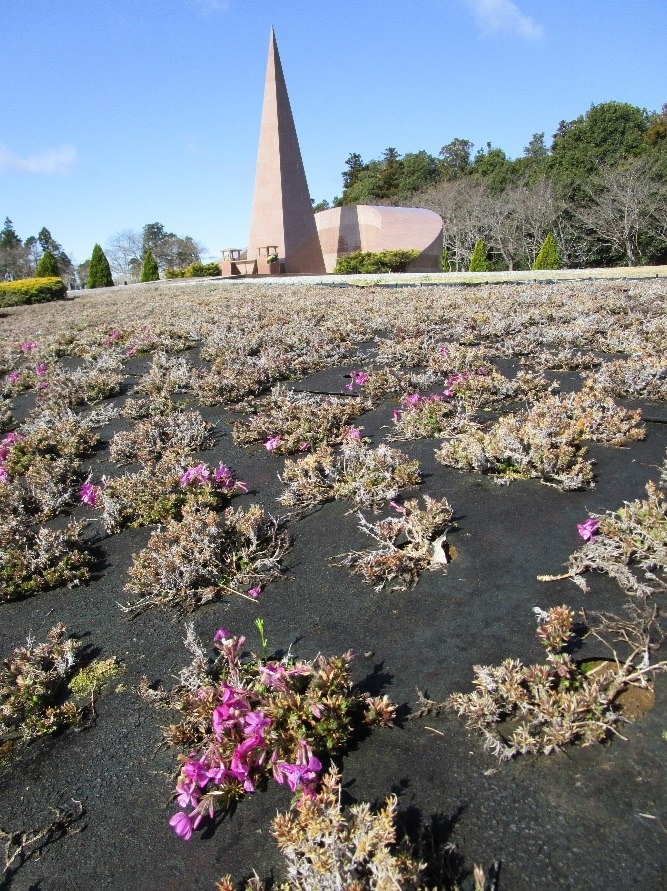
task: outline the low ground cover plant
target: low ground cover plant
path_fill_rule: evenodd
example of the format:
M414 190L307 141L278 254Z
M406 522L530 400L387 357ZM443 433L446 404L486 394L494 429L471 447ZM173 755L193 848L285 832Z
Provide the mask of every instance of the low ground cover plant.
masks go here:
M372 697L353 688L349 672L351 653L305 661L295 659L289 651L280 658L268 658L262 621L258 622L263 648L262 656L244 653L245 638L221 629L214 636L215 657L211 659L189 625L185 642L193 657L191 664L180 672L180 683L168 693L151 691L145 679L139 692L157 704L180 712L179 722L165 727L166 742L189 753L180 756L181 768L175 791L180 810L169 820L173 830L187 840L208 816L209 821L227 812L234 802L254 791L271 777L301 798L314 796L322 778L323 762L344 751L350 740L364 728L392 724L395 709L386 697Z
M415 586L422 570L444 570L449 561L446 543L446 531L450 527L453 511L446 498L437 500L425 495L424 506L420 507L417 499L410 499L402 505L391 503L397 515L370 524L359 512L359 529L378 542L378 547L342 554L337 558L340 564L350 566L353 573L359 575L378 592L384 588L402 590Z
M481 734L486 749L504 762L520 754L550 754L572 743L589 746L604 740L612 734L621 735L615 727L622 718L617 702L620 693L633 686L647 686L656 673L667 670L667 661L650 664L650 653L657 643L650 638L658 632L655 610L634 609L629 620L603 613L589 631L606 650L606 658L577 664L567 650L574 637L574 612L565 605L545 611L536 608L537 635L546 652L546 662L526 666L520 660L509 658L496 666L474 666L474 691L470 693L454 693L442 704L421 697L419 716L450 709L466 719L466 727ZM619 642L627 651L621 656L616 653Z
M379 891L394 889L405 891L427 890L422 881L425 864L419 862L405 846L398 847L396 827L397 799L394 794L386 800L384 807L375 814L365 801L352 806L345 812L341 804L340 772L333 765L322 778L321 788L311 796L307 796L291 811L277 815L272 822L271 831L284 857L287 881L278 885L278 891ZM217 884L217 891L236 891L236 886L228 875ZM256 876L244 886L246 891L264 891L264 883ZM476 886L476 891L483 891L483 886Z
M85 523L70 520L64 528L55 529L35 524L34 509L22 489L0 481L0 602L14 600L32 595L41 591L65 585L70 586L80 584L88 579L90 556L80 539Z
M260 505L254 504L246 509L229 507L219 514L209 510L205 505L194 503L185 505L181 521L171 521L151 535L147 547L134 556L125 589L136 598L123 609L135 614L149 607L171 607L181 612L190 612L204 603L227 594L241 594L256 599L264 585L279 574L281 560L289 547L289 538L277 519L267 515Z
M603 515L593 514L580 527L580 533L585 540L584 545L569 557L569 572L558 576L538 576L543 581L570 578L583 590L587 591L589 587L585 575L592 571L602 572L615 579L626 593L633 596L645 597L667 590L664 574L667 569L667 503L664 492L650 481L646 487L646 498L627 502L617 510Z
M260 402L255 411L247 420L236 422L233 427L233 439L242 446L261 441L266 449L277 454L290 454L307 451L325 443L332 445L340 443L345 435L351 421L372 407L371 403L358 397L340 398L293 391L277 386L272 392L269 398Z
M598 369L591 377L592 384L604 393L617 398L642 398L658 401L667 399L667 362L664 355L645 354L638 358L619 359L602 363Z
M135 463L148 464L159 460L168 452L180 452L184 454L212 447L213 441L213 426L196 411L180 411L176 410L166 415L159 415L140 420L128 431L120 431L113 436L110 444L109 455L112 460L118 463Z
M306 512L325 502L339 499L351 501L354 507L376 509L397 496L400 490L418 485L421 481L419 462L408 458L405 454L382 443L374 450L363 442L359 430L351 427L338 454L328 446L322 446L315 451L299 459L286 461L280 478L285 488L279 499L282 505L296 514Z
M641 423L641 413L616 406L613 400L586 387L581 392L543 398L524 411L503 416L486 431L481 426L445 441L435 456L444 464L466 470L494 474L506 481L518 478L539 478L566 490L584 489L591 485L593 477L592 464L585 458L584 441L601 442L614 445L645 438L645 429Z
M158 461L146 463L138 472L122 474L116 477L103 477L100 485L88 483L83 501L102 510L101 521L107 533L113 534L128 526L134 528L182 518L186 507L196 505L209 509L221 509L234 494L248 491L244 482L235 479L231 470L222 462L215 468L205 463L195 463L179 450L166 452Z
M29 637L26 645L15 649L2 663L0 671L0 741L19 739L28 742L42 735L52 733L64 727L77 725L81 718L81 712L72 699L67 697L68 685L77 670L79 641L67 636L67 630L63 624L57 624L49 631L45 642L37 643Z

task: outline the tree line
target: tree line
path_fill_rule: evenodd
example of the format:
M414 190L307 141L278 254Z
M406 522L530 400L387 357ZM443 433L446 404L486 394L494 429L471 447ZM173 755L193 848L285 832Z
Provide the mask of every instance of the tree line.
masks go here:
M439 213L444 222L444 244L452 268L467 269L476 242L483 240L490 269L530 269L547 234L554 234L564 266L575 267L667 263L667 103L658 114L620 101L597 104L571 122L561 121L548 147L543 133L535 133L519 159L509 159L503 150L488 143L473 154L474 144L458 137L442 147L437 157L423 150L401 156L395 148L387 148L380 159L364 162L359 154L349 154L343 174L343 194L333 200L334 207L346 204L385 204L426 207ZM316 211L330 206L326 200L315 206Z
M159 222L146 224L141 231L126 229L112 235L103 248L96 244L90 259L77 265L44 226L37 235L22 239L16 232L11 219L6 218L0 233L0 280L15 280L43 274L60 276L71 287L87 287L90 280L96 282L103 279L109 285L108 276L117 282L145 280L145 275L150 274L156 279L168 269L181 268L200 261L207 249L190 236L181 237L169 231ZM109 276L99 271L101 261L109 270ZM90 278L91 263L95 274Z

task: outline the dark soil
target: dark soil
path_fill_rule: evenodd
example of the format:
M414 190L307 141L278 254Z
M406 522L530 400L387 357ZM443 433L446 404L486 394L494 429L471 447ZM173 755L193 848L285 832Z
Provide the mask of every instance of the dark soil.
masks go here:
M435 700L471 687L474 665L497 663L510 655L529 662L542 659L532 608L566 603L574 609L622 611L625 594L605 577L595 578L587 595L568 580L546 584L536 581L537 574L558 574L580 542L575 526L589 515L643 496L646 481L657 478L667 444L664 406L644 406L649 421L647 439L623 449L593 446L597 478L593 490L565 493L532 480L499 487L490 478L449 469L434 460L435 439L394 444L420 461L425 480L419 492L449 498L457 524L448 537L454 558L446 573L424 573L412 591L379 594L330 560L339 553L366 546L347 503L329 504L288 526L293 539L282 578L268 586L257 603L229 598L204 606L191 617L204 642L221 626L248 637L249 647L259 648L254 618L264 618L270 647L306 658L354 649L354 680L373 693L386 693L399 706L396 728L373 731L341 760L345 800L380 803L393 791L399 796L399 825L428 861L433 883L453 877L468 884L473 863L497 868L501 890L667 888L667 788L666 777L667 683L658 676L654 706L637 722L620 728L627 739L539 758L526 756L500 765L454 715L413 720L418 688ZM281 858L268 830L272 816L289 806L289 791L274 784L242 800L233 815L185 843L169 829L176 752L160 745L166 716L139 698L132 689L143 675L168 687L189 658L183 646L184 619L164 610L150 610L131 620L117 606L128 599L123 587L132 555L147 543L149 529L128 530L109 538L93 523L88 532L96 557L92 581L81 588L55 590L0 606L0 655L5 656L31 633L39 641L58 620L102 659L114 654L125 663L125 692L109 692L97 699L92 726L32 742L0 776L0 828L11 832L43 826L52 809L79 800L86 810L75 831L54 840L7 875L2 887L16 891L185 891L210 891L225 872L240 880L255 869L262 879L281 878ZM277 514L282 460L260 448L235 447L230 436L232 411L196 406L217 425L217 445L200 456L211 464L224 460L251 489L234 503L258 501ZM358 421L375 444L384 439L394 405L388 400ZM345 368L315 375L312 390L345 393ZM90 461L95 477L108 470L104 445ZM587 641L577 658L607 656ZM126 422L120 421L102 430L105 441Z

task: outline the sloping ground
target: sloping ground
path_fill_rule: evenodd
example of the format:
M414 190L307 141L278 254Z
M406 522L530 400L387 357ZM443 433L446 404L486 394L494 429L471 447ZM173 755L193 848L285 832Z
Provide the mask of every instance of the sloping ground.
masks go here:
M309 284L214 283L125 286L60 304L15 308L0 316L4 353L3 377L17 373L33 383L24 391L4 387L17 431L47 397L57 367L70 373L91 357L112 354L122 363L121 393L101 402L120 410L136 393L160 350L209 371L240 387L249 371L243 360L253 356L276 376L257 385L265 391L282 375L297 392L338 394L349 399L366 391L349 376L353 370L423 373L431 358L459 345L486 350L484 362L514 380L521 364L560 381L560 392L580 390L583 377L618 359L637 359L629 373L635 391L614 396L617 405L642 408L647 437L618 446L591 444L596 486L572 492L528 478L497 486L492 474L468 473L440 463L433 454L447 435L389 443L420 463L423 484L398 496L400 503L417 494L448 499L455 512L447 571L423 572L412 590L377 592L333 558L369 546L349 501L335 501L285 522L292 541L280 578L266 585L257 600L227 595L201 606L190 616L204 644L222 627L246 636L254 652L261 646L254 619L263 618L270 650L291 650L302 659L354 650L353 679L374 695L386 693L399 708L394 729L375 729L340 759L345 801L382 802L391 791L399 796L399 825L429 863L431 882L469 881L472 864L500 865L500 889L662 887L667 870L666 775L667 681L657 675L654 706L605 744L499 762L454 714L409 719L418 708L417 687L434 701L471 688L474 665L497 664L511 655L530 664L544 657L535 635L535 606L623 612L629 595L602 573L590 579L587 593L566 579L546 584L537 575L564 573L569 556L581 546L576 524L644 496L647 480L658 481L667 446L667 409L639 373L662 362L652 386L664 388L667 347L666 282L654 278L642 281L483 285L476 288L408 287L331 288ZM0 778L0 828L10 833L43 825L51 809L79 800L85 811L72 832L51 838L38 857L16 860L3 885L16 891L73 889L213 889L221 875L282 879L282 861L268 830L272 816L290 806L288 789L273 784L243 799L233 814L184 842L169 829L177 754L161 742L168 714L154 709L134 691L141 676L170 688L189 657L183 645L185 617L170 609L148 609L132 619L119 608L133 555L146 546L153 527L105 533L98 510L76 505L72 514L89 521L83 535L95 555L90 583L0 603L0 653L4 658L30 635L40 642L58 621L83 642L89 658L117 657L124 664L123 687L97 696L90 726L38 739L22 750L10 751ZM192 378L169 396L216 425L213 448L192 454L192 463L226 464L249 489L231 500L234 506L259 502L273 514L286 514L279 502L286 458L258 443L243 445L233 439L234 423L250 417L259 397L251 394L242 405L207 404ZM380 395L355 422L373 449L387 440L406 392L442 392L449 379L442 363L431 386ZM78 483L131 471L110 459L109 446L116 432L133 428L134 420L118 415L97 429L101 441L83 462ZM473 415L487 425L531 401L520 391L492 406L473 406ZM608 655L589 637L575 653L577 660ZM371 521L392 511L363 511Z

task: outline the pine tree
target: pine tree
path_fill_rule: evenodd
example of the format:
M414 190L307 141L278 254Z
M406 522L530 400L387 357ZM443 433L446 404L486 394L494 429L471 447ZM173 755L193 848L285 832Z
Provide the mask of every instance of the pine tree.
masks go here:
M449 259L448 252L446 246L443 250L442 256L441 267L443 272L451 272L451 264Z
M469 267L469 271L474 272L483 272L488 271L489 266L486 257L486 249L482 240L478 239L476 243L470 259Z
M534 270L560 269L561 265L557 241L552 233L548 233L544 240L533 265Z
M147 248L145 252L140 279L141 282L159 281L159 271L157 263L150 248Z
M89 266L87 288L108 287L113 286L113 279L108 261L102 249L99 244L95 244L93 250Z
M37 277L59 277L60 272L57 261L54 255L50 250L46 250L38 263L35 275Z

